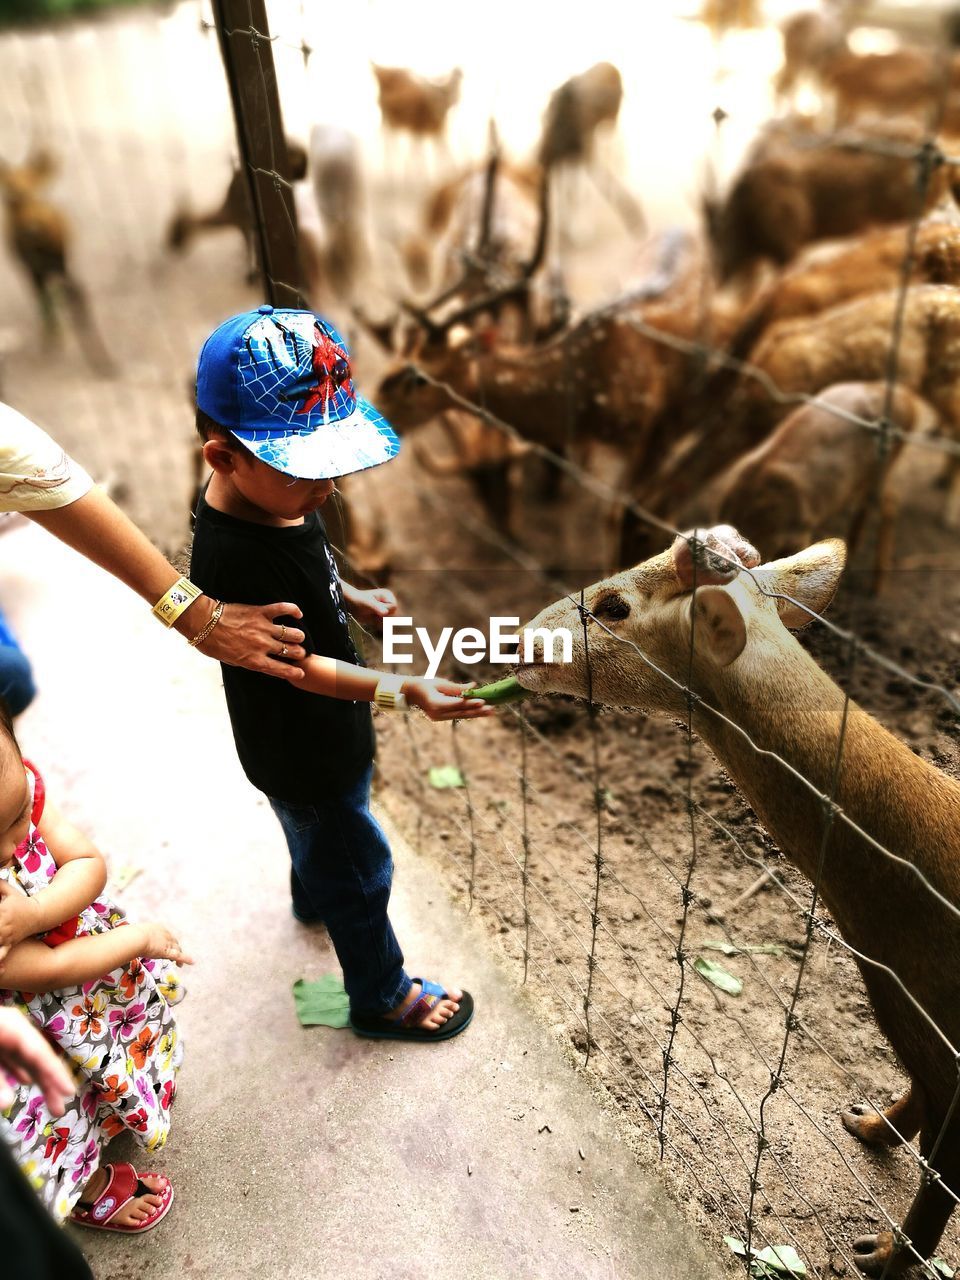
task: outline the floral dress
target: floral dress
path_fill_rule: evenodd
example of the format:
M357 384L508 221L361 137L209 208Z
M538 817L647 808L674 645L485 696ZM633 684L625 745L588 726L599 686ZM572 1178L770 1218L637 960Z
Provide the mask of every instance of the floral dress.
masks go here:
M70 1213L90 1175L98 1168L103 1145L127 1127L148 1151L160 1149L166 1140L182 1049L171 1009L185 994L173 962L137 958L100 978L58 991L37 994L0 989L0 1005L19 1007L65 1055L79 1089L62 1117L52 1117L36 1085L19 1085L12 1105L0 1115L0 1134L50 1211L62 1219ZM58 868L36 829L43 808L43 782L32 765L26 764L34 795L29 835L14 855L12 880L30 896L47 886ZM125 913L102 895L73 919L38 937L53 947L71 938L100 934L125 923Z

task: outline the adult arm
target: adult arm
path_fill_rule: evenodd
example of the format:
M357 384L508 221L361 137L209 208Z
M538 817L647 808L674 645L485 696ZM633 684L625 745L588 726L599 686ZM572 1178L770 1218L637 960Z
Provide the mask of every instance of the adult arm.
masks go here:
M30 518L118 579L152 605L178 580L179 574L103 490L95 487L74 502L54 509L29 511ZM302 617L299 607L287 601L263 605L226 604L219 623L198 647L199 651L222 662L296 682L304 679L299 667L279 660L281 627L272 620L281 616ZM211 618L216 604L207 595L201 595L183 612L173 626L188 639L199 633ZM288 658L304 658L303 631L288 625L282 635Z

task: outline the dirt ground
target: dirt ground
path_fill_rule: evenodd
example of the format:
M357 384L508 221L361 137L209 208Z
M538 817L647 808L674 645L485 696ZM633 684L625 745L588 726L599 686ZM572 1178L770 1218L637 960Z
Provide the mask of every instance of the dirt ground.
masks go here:
M526 727L507 709L493 722L450 730L411 718L379 716L379 797L440 876L487 925L551 1026L619 1109L639 1150L657 1155L682 1201L695 1206L720 1251L722 1235L745 1236L761 1103L784 1043L784 1006L794 990L806 928L809 886L788 867L708 752L668 722L606 713L595 721L595 737L585 707L558 698L523 704ZM193 356L202 338L225 315L259 299L247 282L240 239L227 231L172 259L163 250L165 224L185 194L198 206L216 199L230 173L229 115L221 98L201 130L189 131L190 104L171 109L167 79L188 36L207 75L215 75L216 57L193 4L54 34L0 39L0 70L24 93L5 97L8 135L26 147L37 120L60 119L58 101L70 101L66 163L56 194L76 212L77 248L118 372L94 379L71 335L53 352L40 341L26 286L8 263L1 264L4 397L51 429L114 493L165 549L185 542L186 500L193 482L188 388ZM764 1139L754 1205L755 1242L794 1245L811 1275L824 1277L856 1274L850 1245L858 1234L901 1220L918 1183L907 1152L878 1155L861 1148L842 1128L838 1112L851 1102L869 1098L885 1106L905 1082L874 1022L852 957L816 930L797 1008L801 1028L790 1035L781 1087L764 1107ZM490 615L530 617L557 593L544 580L543 567L573 586L593 582L604 571L597 551L602 512L574 484L547 504L536 497L535 475L524 479L514 540L537 568L518 567L465 482L433 479L419 468L411 450L355 487L356 502L385 526L391 551L392 582L405 612L435 634L444 626L486 628ZM936 458L920 453L909 461L907 497L898 528L897 567L879 599L865 594L869 538L829 615L907 675L860 653L851 672L844 645L824 627L811 628L803 641L853 695L911 747L953 776L960 776L958 720L942 695L908 678L955 689L960 638L960 544L941 522ZM587 193L567 253L579 301L587 303L627 280L637 250L607 209ZM396 175L381 169L372 188L372 219L387 227L412 217L420 188L396 188ZM675 950L719 962L745 984L737 998L678 968ZM362 386L372 390L383 362L359 333L356 336ZM427 783L430 766L459 764L468 786L438 791ZM115 106L125 95L150 107L148 130L139 129ZM773 866L783 890L768 884L738 905L762 865ZM952 1265L960 1263L960 1217L939 1249ZM378 246L381 285L396 272L396 249ZM732 939L740 947L765 947L728 957L703 945ZM663 1102L664 1060L674 1010L680 1007ZM114 115L99 101L95 78L113 83ZM440 452L445 438L435 425L422 429L421 443ZM595 789L603 793L598 873ZM685 919L681 890L687 876L693 894Z

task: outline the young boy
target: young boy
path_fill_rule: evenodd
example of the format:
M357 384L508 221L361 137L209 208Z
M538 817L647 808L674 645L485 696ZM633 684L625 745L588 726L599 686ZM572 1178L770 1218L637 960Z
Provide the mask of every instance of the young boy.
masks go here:
M197 423L212 476L197 509L191 572L193 582L214 596L256 605L282 598L297 601L303 612L305 679L294 684L223 666L224 686L239 757L249 780L266 795L284 830L292 861L293 913L303 923L325 921L341 964L355 1032L385 1038L439 1040L461 1032L473 1016L471 995L408 976L387 914L392 872L390 848L368 805L375 742L369 703L417 706L433 720L492 715L492 707L463 695L469 687L442 680L402 679L362 667L348 631L346 610L365 623L396 613L396 600L388 590L361 591L340 581L319 509L334 490L333 478L386 462L397 454L400 442L383 418L354 391L348 351L336 330L312 312L264 307L226 320L206 341L200 355L197 379ZM286 657L284 638L294 619L276 618L277 654Z

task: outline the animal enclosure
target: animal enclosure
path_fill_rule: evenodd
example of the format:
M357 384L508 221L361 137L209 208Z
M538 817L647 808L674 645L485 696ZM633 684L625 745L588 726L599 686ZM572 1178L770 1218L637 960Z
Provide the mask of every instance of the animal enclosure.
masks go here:
M833 101L830 77L812 54L775 101L788 5L768 4L757 25L701 24L695 5L655 6L640 49L628 39L617 3L601 4L587 30L564 10L564 38L546 45L522 13L514 49L493 41L502 13L450 15L425 2L417 28L434 32L426 48L379 2L341 13L343 56L332 58L311 5L269 3L269 33L247 32L276 64L285 135L308 155L304 180L276 167L294 192L305 294L350 336L360 388L405 430L404 450L392 466L346 482L353 524L344 573L388 574L404 611L430 630L484 625L492 613L528 620L560 597L579 605L588 677L578 697L542 697L504 707L497 720L440 731L409 716L379 717L378 797L465 906L482 919L511 979L525 984L572 1060L616 1105L640 1157L656 1160L720 1255L751 1275L872 1276L945 1275L960 1262L960 1215L932 1249L854 1242L902 1228L919 1182L950 1146L950 1121L897 1151L859 1143L840 1114L877 1116L907 1087L903 1067L876 1021L852 944L813 882L790 862L696 730L700 687L684 677L674 725L645 711L604 710L590 692L591 645L626 620L585 606L582 589L668 547L678 532L728 519L769 559L839 535L853 544L835 601L798 636L840 689L946 777L960 778L957 680L960 586L955 483L960 446L956 177L960 148L944 125L953 82L935 68L893 119ZM21 168L46 149L58 166L37 198L70 215L69 259L112 367L95 368L65 307L51 337L12 232L0 273L3 397L47 426L168 550L185 544L195 465L189 384L198 343L221 318L262 300L243 227L250 211L219 218L239 159L211 10L193 0L99 22L0 35L6 166ZM426 273L411 270L409 248L439 190L470 172L472 203L446 236L426 236ZM843 28L843 52L940 43L938 23L883 34L865 15ZM816 785L826 859L843 807L845 731L840 720L834 777ZM940 976L939 1000L958 1004L956 901L945 947L925 959ZM590 65L616 67L623 101L609 90L592 114L575 96ZM521 215L501 238L496 219L499 176L509 175ZM901 909L921 918L939 901L926 883L906 881ZM597 130L550 142L562 109L568 135L596 117ZM794 720L798 740L816 713L800 700ZM504 670L472 666L446 673L482 680ZM709 586L703 570L688 583L691 602ZM910 849L881 846L875 858L911 857ZM367 636L367 662L380 662L377 636ZM844 205L843 222L823 222L823 210Z

